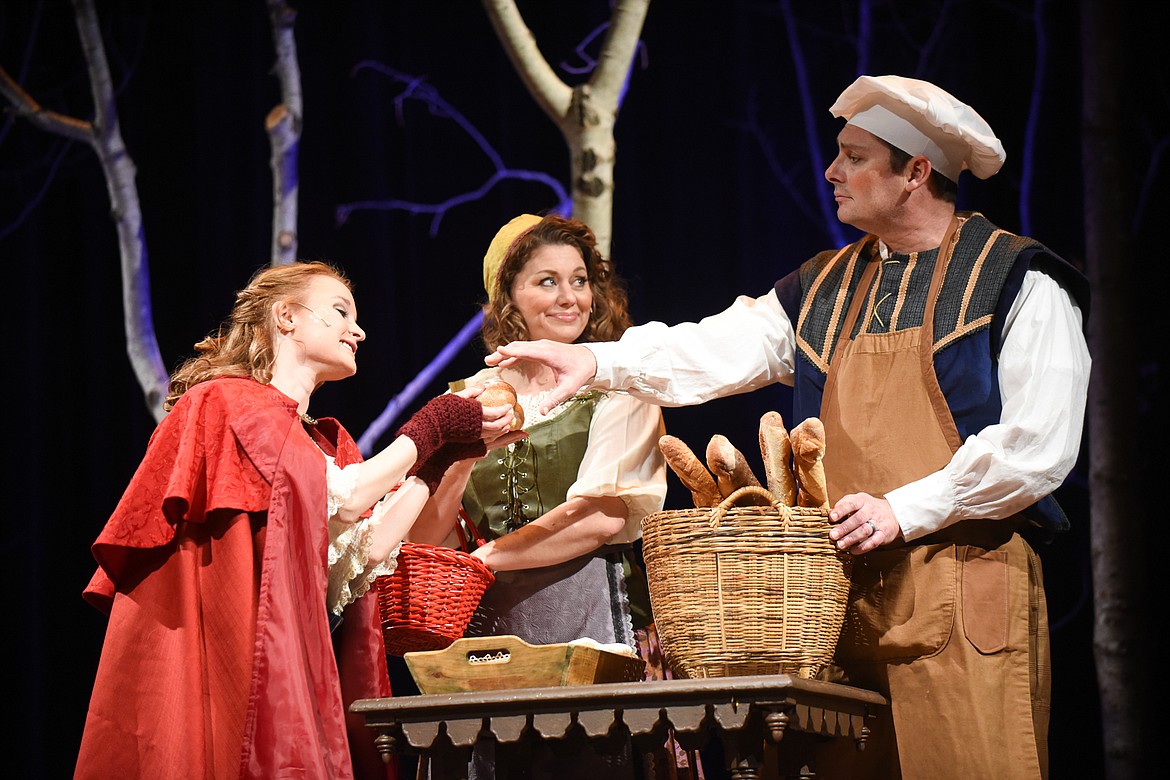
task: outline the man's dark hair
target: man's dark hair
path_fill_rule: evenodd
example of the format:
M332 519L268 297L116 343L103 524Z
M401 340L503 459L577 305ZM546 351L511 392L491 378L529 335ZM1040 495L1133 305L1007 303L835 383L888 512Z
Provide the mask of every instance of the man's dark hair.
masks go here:
M931 192L936 196L953 203L957 201L957 183L944 176L932 166L932 172L927 184ZM878 139L889 148L891 169L895 172L903 170L909 162L913 156L888 142L883 139Z

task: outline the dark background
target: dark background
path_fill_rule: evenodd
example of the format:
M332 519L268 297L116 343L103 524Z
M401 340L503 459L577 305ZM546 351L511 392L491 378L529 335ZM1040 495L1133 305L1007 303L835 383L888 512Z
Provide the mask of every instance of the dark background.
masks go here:
M959 207L979 210L1005 229L1031 234L1077 265L1083 265L1080 116L1080 28L1076 2L799 2L654 0L619 119L612 259L629 284L635 319L675 322L719 312L738 294L758 295L809 256L854 235L823 216L823 167L832 158L838 123L826 109L859 72L926 77L972 104L998 132L1009 154L1003 172L985 183L964 176ZM369 60L422 79L514 169L546 172L567 187L568 155L558 130L527 95L476 0L330 1L293 2L305 105L300 164L300 257L339 263L353 279L365 341L356 378L319 391L309 412L339 417L357 437L456 334L482 302L481 257L497 227L518 213L543 211L557 204L553 191L540 183L506 178L477 199L450 208L439 221L406 209L360 209L339 225L337 206L367 199L435 203L481 187L495 168L459 123L416 100L395 104L404 84L358 64ZM154 424L126 356L118 249L104 180L93 150L0 115L0 264L7 273L8 347L4 383L10 455L5 474L10 509L3 538L9 607L7 762L19 777L67 777L72 771L106 621L79 596L94 567L89 548L137 465ZM280 99L264 2L157 3L113 0L97 3L114 80L122 134L135 165L152 283L153 318L164 363L172 369L229 310L235 292L270 255L271 183L263 118ZM1040 552L1046 568L1054 666L1052 777L1101 776L1103 762L1093 660L1087 469L1082 463L1058 492L1074 527ZM1115 186L1135 197L1133 278L1155 280L1166 250L1152 240L1168 191L1160 177L1170 102L1157 25L1150 16L1124 12L1127 62L1119 80L1132 171ZM0 4L0 64L47 108L85 118L92 116L87 74L68 2L7 0ZM665 410L668 429L699 450L713 433L723 433L755 460L756 423L765 410L791 411L786 389L779 386L693 408ZM608 1L528 2L519 5L549 63L569 84L584 79L565 67L585 64L577 49L609 17ZM1141 333L1138 423L1164 433L1164 371L1151 314ZM482 364L482 345L473 341L409 404L404 414ZM1158 291L1153 283L1134 283L1134 311L1153 312ZM672 477L668 508L685 507L690 497Z

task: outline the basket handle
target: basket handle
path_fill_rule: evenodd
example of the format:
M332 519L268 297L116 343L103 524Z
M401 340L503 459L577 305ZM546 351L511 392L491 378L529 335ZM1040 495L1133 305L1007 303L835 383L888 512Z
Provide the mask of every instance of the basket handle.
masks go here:
M469 541L470 541L464 531L464 525L474 539L476 549L486 543L486 540L476 525L470 519L464 507L460 505L458 511L458 517L455 524L455 529L460 541L460 548L465 552L471 552Z
M772 493L762 486L754 486L750 485L739 488L730 494L712 510L712 515L710 521L710 527L714 529L719 527L722 520L728 511L736 505L743 497L752 495L766 499L772 507L779 512L785 524L791 519L791 508L777 499Z

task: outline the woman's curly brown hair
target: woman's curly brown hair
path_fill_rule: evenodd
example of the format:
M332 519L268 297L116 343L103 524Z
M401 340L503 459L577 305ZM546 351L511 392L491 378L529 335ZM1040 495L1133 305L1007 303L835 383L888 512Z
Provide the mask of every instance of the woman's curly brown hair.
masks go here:
M515 279L526 263L541 246L564 245L575 247L584 259L594 302L588 324L576 342L612 341L617 339L633 324L628 312L628 296L624 282L614 274L612 263L601 256L596 247L596 238L591 229L581 221L550 214L518 238L508 250L500 265L496 292L483 307L484 321L481 333L485 346L489 352L504 344L530 338L522 315L512 300L511 291Z
M187 389L199 383L223 376L249 377L266 384L270 381L275 358L274 349L275 322L272 309L278 302L298 299L312 280L322 275L334 278L352 290L352 284L339 269L322 261L308 261L285 265L264 267L255 273L246 287L237 292L232 312L216 331L194 345L196 355L184 361L172 374L164 409L169 411Z

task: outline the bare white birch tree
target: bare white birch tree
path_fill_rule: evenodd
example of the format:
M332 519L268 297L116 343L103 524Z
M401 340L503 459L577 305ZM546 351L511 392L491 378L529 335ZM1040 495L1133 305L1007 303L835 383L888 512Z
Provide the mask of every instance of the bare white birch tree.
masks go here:
M296 13L284 0L267 0L276 54L274 71L280 83L282 100L267 116L265 126L270 140L273 187L272 265L290 264L295 261L298 249L298 201L299 190L298 155L302 124L303 103L294 29Z
M610 25L603 42L597 66L587 82L572 88L560 79L541 53L513 0L484 0L485 9L506 52L534 99L559 128L569 148L574 217L588 224L596 235L598 248L603 256L609 256L612 237L614 174L616 147L614 132L620 102L648 8L650 0L615 0Z
M161 421L169 379L155 335L146 242L136 183L136 168L120 134L113 85L93 0L73 0L74 14L88 69L94 106L94 120L88 121L45 109L0 67L0 93L8 100L15 115L48 132L88 144L97 153L106 181L121 254L124 321L127 353L148 409L156 421ZM302 99L293 27L296 13L282 0L267 0L276 51L274 70L281 84L282 102L270 112L265 123L272 149L273 195L273 227L272 264L291 264L297 252L297 220L298 190L297 157L301 127Z
M146 246L136 183L136 169L121 136L114 98L114 91L96 12L92 0L73 0L76 23L87 64L94 107L94 119L89 121L63 115L44 108L0 67L0 92L6 97L15 113L43 130L91 145L98 157L105 177L121 255L124 323L127 353L138 381L143 390L147 407L157 421L161 419L169 378L161 357L154 329Z

